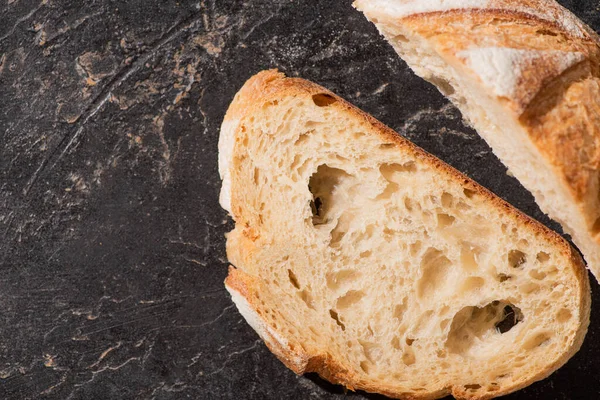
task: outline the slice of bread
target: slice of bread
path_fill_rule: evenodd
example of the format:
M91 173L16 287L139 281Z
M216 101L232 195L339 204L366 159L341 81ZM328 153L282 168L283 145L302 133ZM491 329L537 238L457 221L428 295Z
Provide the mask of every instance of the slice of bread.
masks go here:
M242 315L283 363L298 374L311 371L348 388L382 393L395 398L432 399L451 393L458 398L489 398L509 393L545 377L561 366L579 349L588 326L590 301L589 283L582 259L563 238L521 213L479 185L325 89L302 79L290 79L275 71L263 71L249 80L236 96L224 120L219 145L220 170L223 180L221 203L235 219L235 229L227 235L227 253L232 265L225 284Z
M534 196L541 209L561 224L582 252L591 271L600 279L600 38L575 16L553 0L358 0L353 4L370 19L415 73L432 83L458 107L468 121L489 144L494 152L513 174Z

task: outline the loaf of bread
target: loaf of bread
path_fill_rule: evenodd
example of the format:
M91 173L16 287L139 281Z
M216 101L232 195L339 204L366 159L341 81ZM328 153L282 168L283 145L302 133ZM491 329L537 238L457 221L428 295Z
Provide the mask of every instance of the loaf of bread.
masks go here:
M241 314L282 362L296 373L316 372L333 383L399 398L434 399L450 394L462 399L486 399L509 393L545 377L561 366L579 349L588 326L590 301L589 283L583 262L577 252L560 236L521 213L479 185L325 89L305 80L287 78L276 71L263 71L249 80L236 96L224 119L219 144L219 167L223 181L221 202L235 220L235 229L227 235L227 255L232 264L225 284Z
M417 74L437 86L461 111L467 120L487 142L512 173L534 196L541 209L560 223L582 252L592 272L600 279L600 40L594 32L567 10L551 0L358 0L353 4L372 21L400 55Z

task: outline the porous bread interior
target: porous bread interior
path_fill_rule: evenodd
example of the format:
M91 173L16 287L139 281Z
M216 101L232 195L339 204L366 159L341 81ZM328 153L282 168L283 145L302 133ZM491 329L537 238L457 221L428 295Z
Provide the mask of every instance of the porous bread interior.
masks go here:
M378 28L398 53L417 74L434 85L459 108L465 118L486 141L494 152L510 171L534 196L537 203L544 212L561 224L566 233L570 234L585 256L588 266L596 276L600 278L600 249L596 240L600 226L600 207L598 207L598 182L592 182L596 187L590 187L589 194L583 203L578 203L569 192L566 184L559 180L560 172L556 172L537 147L532 142L528 133L517 118L513 118L503 106L502 100L489 95L489 91L481 88L481 84L467 74L458 72L452 65L452 61L445 59L426 40L415 34L402 30L396 26L390 30L383 24L377 24Z
M556 251L555 244L490 202L484 195L464 187L460 181L411 150L383 138L371 125L341 108L330 95L297 96L274 99L240 123L233 160L232 204L237 226L228 238L228 256L238 268L262 281L256 293L259 313L266 324L310 356L329 354L355 379L354 388L385 388L388 393L445 394L460 388L464 397L484 397L513 390L551 373L571 350L585 316L580 315L581 290L567 253Z

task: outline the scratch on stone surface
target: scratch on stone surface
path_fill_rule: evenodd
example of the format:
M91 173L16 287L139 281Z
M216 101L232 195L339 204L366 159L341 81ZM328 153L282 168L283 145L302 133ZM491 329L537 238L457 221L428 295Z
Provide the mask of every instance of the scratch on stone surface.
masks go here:
M163 161L159 168L159 176L161 183L166 184L170 180L171 174L171 162L170 164L171 154L170 149L166 141L164 133L164 115L156 116L153 120L154 125L157 127L158 134L163 150L161 154Z
M179 240L173 240L169 239L169 243L175 244L179 244L187 246L192 246L198 249L203 249L205 248L193 242L190 242L184 241L180 236Z
M44 334L43 339L44 337L44 343L46 342L49 335L60 327L60 325L59 325L54 326L54 327Z
M276 5L280 6L274 10L275 11L271 13L265 17L260 19L257 23L250 27L250 29L241 37L243 40L247 40L250 35L258 28L263 25L267 23L278 14L281 9L281 5L276 2L274 2L272 6Z
M72 386L75 388L79 388L87 385L94 381L96 377L106 371L115 371L120 369L132 362L136 361L140 361L140 357L136 356L137 357L132 357L128 359L122 363L117 365L107 365L99 369L94 371L90 371L92 375L91 378L86 381L80 383L76 383ZM79 389L77 389L70 394L66 400L74 398Z
M221 313L214 319L208 322L202 324L199 326L205 326L213 324L216 322L226 314L226 312L234 307L234 304L231 304L223 309Z
M2 42L14 33L14 32L19 25L29 19L47 3L47 0L42 0L39 5L24 16L16 20L15 23L7 33L2 36L0 36L0 43Z
M207 135L209 127L208 122L208 117L206 113L203 109L202 107L202 103L205 94L206 88L202 88L200 92L198 103L199 107L198 109L201 114L203 119L203 123L202 124L204 128L203 133L203 135Z
M375 95L380 94L385 91L385 89L391 84L389 83L385 83L381 85L371 94Z
M200 352L191 358L191 363L187 364L186 367L188 368L196 364L202 358L203 354L204 353Z
M142 355L141 364L143 366L145 366L147 361L154 349L155 343L155 341L150 341L150 343L143 356ZM142 341L148 340L147 338L143 338Z
M67 378L67 374L63 374L58 382L50 386L46 389L40 392L40 395L45 395L49 394L55 390L58 387L65 383Z
M261 340L257 339L252 346L230 353L221 367L205 375L201 370L199 374L200 376L209 377L215 375L223 371L226 367L232 360L234 356L237 356L245 353L254 349L260 344Z
M180 329L189 329L193 328L196 329L212 325L219 321L222 317L226 315L227 311L231 309L236 305L232 304L223 309L219 315L212 320L199 324L175 325L167 326L167 328ZM156 328L152 330L156 330L160 328Z
M72 30L77 28L85 22L90 19L99 15L102 15L102 11L83 16L74 21L73 25L68 25L68 24L64 27L58 29L54 35L48 36L47 32L44 28L44 24L40 24L33 29L37 32L36 36L36 40L39 46L43 46L51 43L66 33Z
M171 385L167 385L166 382L160 382L156 388L155 387L151 393L150 392L149 398L154 399L156 398L156 394L158 391L178 393L186 389L189 386L184 382L182 382L178 380L179 381L177 381Z
M198 25L202 21L202 17L194 14L188 18L174 25L146 51L135 59L132 63L124 65L102 89L85 109L75 123L73 128L70 133L65 134L51 152L47 155L34 172L23 190L24 196L28 195L42 173L47 169L51 170L64 156L79 138L88 121L97 114L112 97L112 92L119 87L130 77L136 72L145 66L146 62L154 56L167 44L183 33L190 33L198 29ZM56 159L51 163L53 158Z
M189 258L183 255L181 255L182 258L189 262L206 267L207 265L208 264L204 261L200 261L192 258Z
M4 70L4 67L6 59L6 53L4 53L0 59L0 76L1 76Z
M121 347L122 343L120 340L115 346L112 346L102 352L99 356L98 360L92 364L87 367L87 369L91 369L97 367L108 354L113 351Z
M82 327L77 328L78 335L76 337L88 338L90 335L109 330L115 328L131 324L148 319L155 318L159 316L172 311L181 307L174 300L166 301L145 307L141 308L135 306L118 312L123 313L130 311L140 310L139 311L129 316L137 317L132 319L117 321L101 321Z

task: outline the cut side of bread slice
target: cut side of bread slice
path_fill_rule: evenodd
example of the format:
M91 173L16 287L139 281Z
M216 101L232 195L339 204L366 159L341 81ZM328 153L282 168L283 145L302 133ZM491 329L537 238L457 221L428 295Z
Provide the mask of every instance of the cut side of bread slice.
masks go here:
M397 52L418 75L432 83L458 107L466 119L488 143L495 153L511 172L534 196L542 211L560 223L582 252L591 271L600 279L600 41L595 33L575 16L552 0L484 0L480 1L452 0L358 0L353 4L372 21Z
M220 172L223 179L221 202L235 220L235 229L227 235L227 254L232 266L225 284L241 314L282 362L296 373L315 372L333 383L399 398L432 399L451 394L459 398L489 398L509 393L545 377L561 366L579 349L588 326L590 301L589 282L581 257L563 238L525 215L457 171L320 86L301 79L288 78L276 71L264 71L251 78L236 96L225 117L219 143Z

